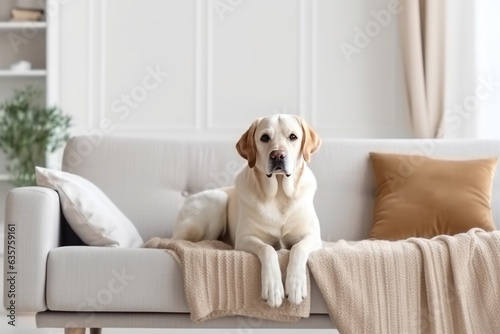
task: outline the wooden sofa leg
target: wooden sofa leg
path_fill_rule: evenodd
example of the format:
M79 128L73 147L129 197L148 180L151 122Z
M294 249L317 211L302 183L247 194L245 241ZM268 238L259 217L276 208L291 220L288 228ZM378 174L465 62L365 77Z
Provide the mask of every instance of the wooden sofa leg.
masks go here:
M85 334L86 329L84 328L65 328L65 334ZM90 334L100 334L102 333L102 329L100 328L90 328Z
M67 334L85 334L85 328L65 328L64 333Z

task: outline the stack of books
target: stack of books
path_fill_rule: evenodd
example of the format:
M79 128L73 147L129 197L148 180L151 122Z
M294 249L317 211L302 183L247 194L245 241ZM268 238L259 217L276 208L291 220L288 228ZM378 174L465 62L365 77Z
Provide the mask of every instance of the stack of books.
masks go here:
M43 9L19 8L13 8L11 12L11 21L42 21L44 17L44 13Z

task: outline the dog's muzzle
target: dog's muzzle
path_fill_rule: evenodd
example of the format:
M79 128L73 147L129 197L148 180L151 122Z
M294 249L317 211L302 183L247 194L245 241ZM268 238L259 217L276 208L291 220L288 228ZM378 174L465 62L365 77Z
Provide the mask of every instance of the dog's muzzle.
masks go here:
M287 156L285 151L283 150L274 150L270 153L269 160L269 167L270 173L265 175L269 178L272 177L273 172L274 173L283 173L288 177L292 174L288 172L287 167Z

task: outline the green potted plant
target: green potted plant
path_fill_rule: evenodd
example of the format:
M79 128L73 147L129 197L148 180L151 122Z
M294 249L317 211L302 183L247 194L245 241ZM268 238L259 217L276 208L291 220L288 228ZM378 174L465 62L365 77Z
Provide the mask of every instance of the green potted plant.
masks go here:
M11 182L17 186L27 186L36 184L35 173L35 166L46 166L46 153L52 153L66 142L69 138L70 116L64 115L58 107L45 107L42 101L43 93L41 87L31 85L21 90L16 90L13 96L0 104L0 147L8 159L7 166Z

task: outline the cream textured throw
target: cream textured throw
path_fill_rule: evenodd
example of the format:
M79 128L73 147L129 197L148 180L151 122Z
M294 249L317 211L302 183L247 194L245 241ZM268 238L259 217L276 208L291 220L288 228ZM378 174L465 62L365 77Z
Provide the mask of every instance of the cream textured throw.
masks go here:
M167 249L172 256L177 260L183 273L185 294L193 322L199 322L220 317L237 315L277 321L297 321L302 317L309 318L310 308L310 296L298 306L293 306L287 300L280 308L270 308L261 297L260 261L255 255L245 252L232 250L230 246L219 241L203 241L196 243L185 241L156 238L152 238L143 247ZM284 276L288 260L289 251L281 250L278 253L282 272Z
M479 229L473 229L466 233L450 236L441 236L430 239L413 238L394 242L369 240L350 243L343 241L325 244L325 248L312 254L309 259L309 269L317 283L329 310L330 315L341 333L500 333L500 232L485 232Z
M341 241L324 244L324 248L311 254L308 262L309 270L317 283L331 318L341 333L500 333L500 231L488 232L478 229L473 229L466 233L450 236L440 236L432 239L414 238L394 242L375 240L351 242ZM231 250L230 246L218 241L206 241L195 243L154 238L147 243L146 247L165 248L178 260L184 275L184 286L192 320L198 322L223 316L238 315L281 321L293 321L309 315L310 307L309 298L299 306L292 306L286 301L280 308L272 309L261 299L260 276L260 262L256 256L248 253ZM279 250L279 255L283 276L289 252Z

